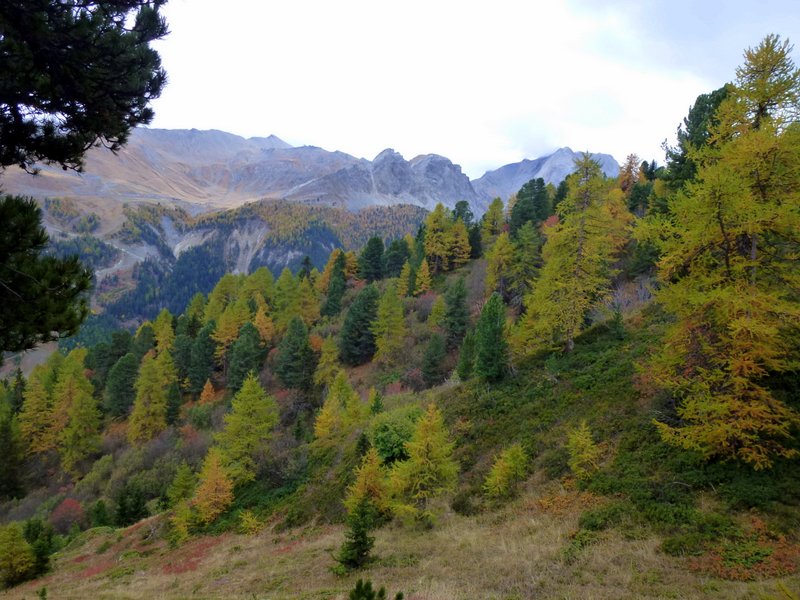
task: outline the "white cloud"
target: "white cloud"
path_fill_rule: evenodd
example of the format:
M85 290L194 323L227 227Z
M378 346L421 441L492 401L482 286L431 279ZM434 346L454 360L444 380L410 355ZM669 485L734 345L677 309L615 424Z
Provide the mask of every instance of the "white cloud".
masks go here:
M734 76L732 69L715 81L708 63L719 63L723 54L735 66L744 47L723 45L723 35L701 19L710 40L707 46L681 18L652 23L652 15L663 15L667 1L617 2L606 8L558 1L540 2L496 1L492 3L408 0L402 4L343 0L337 3L316 1L269 3L247 1L171 0L164 10L173 34L158 46L171 81L156 105L155 127L220 129L247 136L275 134L294 144L311 144L370 158L386 147L393 147L407 157L432 152L448 156L474 178L487 169L545 153L563 145L613 154L619 161L632 151L644 158L661 158L660 142L670 136L698 94L710 91ZM695 54L687 58L683 49L687 35ZM756 44L765 32L754 31L748 45ZM739 45L744 22L733 37Z

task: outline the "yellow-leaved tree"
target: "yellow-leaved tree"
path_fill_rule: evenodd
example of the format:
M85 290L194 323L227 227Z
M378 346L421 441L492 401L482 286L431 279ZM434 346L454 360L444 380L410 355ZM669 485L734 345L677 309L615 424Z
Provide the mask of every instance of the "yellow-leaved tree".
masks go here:
M569 194L558 206L559 224L547 231L547 239L542 252L544 263L539 279L525 301L526 311L512 335L511 347L518 358L552 345L561 345L568 351L573 350L575 337L581 330L588 311L606 296L610 287L613 259L622 246L632 216L625 208L620 194L612 194L599 165L587 152L575 161L576 171L568 178Z
M207 524L216 520L218 516L227 510L233 501L233 483L224 468L220 450L216 447L212 447L208 452L204 460L199 478L200 482L196 490L192 503L197 510L199 518L202 522Z
M787 443L800 423L800 417L765 385L766 377L798 367L791 357L791 331L800 320L800 237L800 123L800 73L789 56L793 47L775 35L769 35L756 47L745 51L745 61L718 110L706 146L689 149L689 158L699 166L696 177L670 202L668 215L645 220L639 236L656 244L660 250L659 275L663 284L656 298L675 318L658 353L648 367L657 384L672 392L680 423L656 423L665 441L698 452L707 458L739 459L758 469L770 467L776 458L798 455Z

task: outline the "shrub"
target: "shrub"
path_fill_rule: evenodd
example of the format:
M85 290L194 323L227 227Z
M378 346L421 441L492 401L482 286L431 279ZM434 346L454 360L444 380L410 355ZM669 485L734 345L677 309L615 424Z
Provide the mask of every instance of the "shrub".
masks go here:
M85 521L85 513L80 503L76 500L72 498L66 498L54 509L50 516L50 520L56 532L63 535L68 533L74 525L82 526Z
M486 495L490 500L495 501L507 498L514 493L519 482L523 481L527 473L528 458L522 446L517 443L504 450L496 459L484 483L483 488Z
M569 453L569 466L576 478L580 480L586 480L590 478L592 474L598 470L599 466L598 462L600 453L599 449L592 438L591 432L586 422L584 420L579 427L573 430L568 433L567 449Z
M33 550L24 537L22 527L17 523L12 523L8 525L0 527L0 582L5 587L13 586L35 575L35 558Z

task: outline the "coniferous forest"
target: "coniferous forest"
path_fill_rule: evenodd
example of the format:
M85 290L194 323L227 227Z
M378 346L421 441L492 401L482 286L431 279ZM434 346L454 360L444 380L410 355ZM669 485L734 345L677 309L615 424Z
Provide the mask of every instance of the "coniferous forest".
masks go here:
M800 322L800 74L787 41L770 34L746 52L731 84L697 97L662 165L629 155L616 178L608 178L587 152L560 186L533 179L510 198L497 198L478 219L465 201L451 209L439 204L404 235L396 229L274 273L264 266L242 275L226 272L210 247L183 259L207 294L169 286L174 272L155 272L140 280L152 316L106 334L100 342L75 341L24 375L18 371L0 385L0 580L10 597L175 597L376 598L381 586L410 598L661 597L796 598L800 588L800 346L797 335ZM94 270L116 260L115 250L78 237L55 244L58 257L77 255ZM5 197L3 211L21 200Z

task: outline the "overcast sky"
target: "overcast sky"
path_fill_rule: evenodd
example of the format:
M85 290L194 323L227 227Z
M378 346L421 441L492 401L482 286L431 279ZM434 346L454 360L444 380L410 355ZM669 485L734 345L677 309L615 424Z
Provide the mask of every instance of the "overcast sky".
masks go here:
M501 165L546 154L562 146L611 154L620 162L630 153L663 162L662 141L670 139L696 97L733 79L745 48L756 45L767 33L777 33L800 45L800 3L796 0L492 0L314 1L208 0L170 0L164 10L172 33L157 46L170 79L155 107L153 127L219 129L248 137L274 134L293 145L313 145L371 159L388 146L409 158L431 152L449 157L473 178Z

